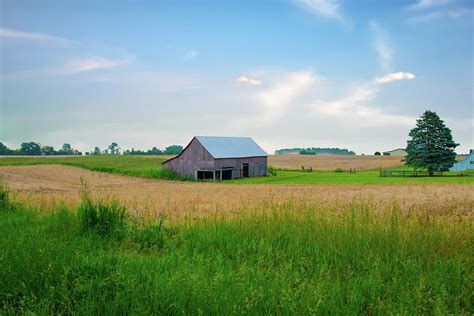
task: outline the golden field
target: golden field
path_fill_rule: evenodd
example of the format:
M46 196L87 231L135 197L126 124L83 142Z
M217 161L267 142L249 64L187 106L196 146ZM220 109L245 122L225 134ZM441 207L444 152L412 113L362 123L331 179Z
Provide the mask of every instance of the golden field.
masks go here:
M315 206L328 207L336 211L356 202L367 202L378 210L390 209L394 204L407 211L420 206L426 207L435 212L439 210L447 211L454 209L469 216L473 213L474 205L473 184L446 184L438 183L381 185L291 185L251 184L245 185L217 183L201 183L151 180L90 171L74 167L54 165L40 165L36 166L13 166L0 168L0 177L4 177L10 188L17 196L19 200L38 206L48 206L59 203L76 204L81 199L81 181L85 182L94 198L115 198L126 205L130 212L138 217L155 218L160 215L165 215L170 218L197 218L213 215L231 216L237 213L258 211L272 205L279 206L290 203L294 206Z
M355 169L359 171L370 170L376 170L382 168L387 168L403 166L402 157L390 156L375 156L371 155L366 156L352 155L289 155L273 155L269 156L269 164L276 168L287 169L301 169L301 167L310 168L312 166L313 170L328 171L332 171L338 168L340 168L344 170Z

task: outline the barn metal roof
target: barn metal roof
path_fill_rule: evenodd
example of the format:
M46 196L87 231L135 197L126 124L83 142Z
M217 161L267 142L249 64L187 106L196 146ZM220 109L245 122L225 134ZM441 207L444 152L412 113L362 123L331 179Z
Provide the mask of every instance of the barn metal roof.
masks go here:
M203 146L215 159L226 158L237 158L254 157L269 156L252 138L248 137L229 137L207 136L196 136L196 138Z

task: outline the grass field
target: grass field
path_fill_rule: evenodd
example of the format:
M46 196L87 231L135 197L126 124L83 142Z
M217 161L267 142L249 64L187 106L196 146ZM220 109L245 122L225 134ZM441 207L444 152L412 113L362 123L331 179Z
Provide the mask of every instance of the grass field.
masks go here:
M474 237L472 203L451 207L447 204L438 210L414 205L406 209L393 205L382 210L369 203L353 203L343 208L328 208L289 198L281 205L269 204L254 211L229 218L216 215L197 220L184 219L173 224L159 220L143 222L140 218L131 218L119 204L110 202L99 203L84 197L79 206L60 206L54 209L31 209L13 200L1 189L0 199L0 314L225 314L444 314L471 314L474 310Z
M66 157L54 158L42 157L36 158L26 157L0 158L0 166L18 166L27 165L58 164L79 167L89 170L153 179L173 179L177 180L176 176L161 167L161 163L166 159L158 156L151 157L131 156L90 156L88 157ZM260 184L268 183L273 184L392 184L415 183L474 183L474 177L444 177L422 178L383 178L379 177L378 171L358 171L355 175L344 172L325 171L308 173L296 170L282 170L277 172L277 176L232 180L224 183L247 184L245 183ZM363 159L342 157L345 159L354 159L360 167L359 169L365 169L361 164L365 162L365 168L371 167L380 157L372 156ZM296 155L284 155L285 164L280 166L289 166L288 159L295 157L294 159L301 159ZM339 165L337 161L342 156L334 156L331 168ZM299 160L294 160L293 165L298 168ZM270 162L274 159L281 159L276 156L271 156ZM303 159L315 159L313 155ZM341 166L345 165L347 161L342 161ZM399 164L399 158L396 158L397 164ZM393 159L388 161L393 164ZM326 161L328 156L322 160ZM455 174L445 173L449 175Z

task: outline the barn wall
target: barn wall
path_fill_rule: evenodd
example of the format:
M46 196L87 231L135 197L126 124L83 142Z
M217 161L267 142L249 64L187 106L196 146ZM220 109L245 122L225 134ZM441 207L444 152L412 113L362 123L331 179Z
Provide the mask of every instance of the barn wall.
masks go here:
M180 156L167 162L163 163L163 166L172 170L184 177L196 177L196 170L214 170L214 159L196 139L193 139L189 145L185 149Z
M250 157L248 158L233 158L219 159L215 160L215 169L217 170L228 167L233 167L233 178L242 178L242 167L243 163L249 163L249 177L262 176L267 176L267 157Z

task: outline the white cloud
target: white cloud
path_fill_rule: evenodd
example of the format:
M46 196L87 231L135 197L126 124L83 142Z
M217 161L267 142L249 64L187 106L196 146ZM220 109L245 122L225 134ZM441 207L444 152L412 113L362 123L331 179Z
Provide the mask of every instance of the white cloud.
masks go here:
M184 58L185 61L189 61L196 58L198 55L199 57L199 53L198 51L194 49L189 49L191 50L186 51L183 58Z
M434 7L446 5L450 3L454 2L454 0L418 0L418 2L409 6L408 9L413 10L423 10L428 9Z
M236 81L237 83L245 85L257 86L262 84L262 81L254 78L252 78L245 76L241 76L236 79Z
M54 42L64 44L68 44L75 43L74 41L64 38L42 33L26 32L4 28L0 28L0 38L9 38L14 39L31 41Z
M397 72L393 73L390 73L380 77L377 77L374 81L379 84L384 84L399 80L411 80L415 78L415 75L411 73L407 72Z
M313 85L319 78L311 71L299 71L288 74L270 87L258 93L256 97L257 104L263 108L263 120L268 123L272 123L286 114L289 110L296 98L313 86Z
M334 100L316 100L310 105L316 113L346 120L359 121L365 126L403 125L408 125L413 124L414 118L401 115L385 113L380 107L371 106L368 104L377 97L379 86L397 80L410 80L415 78L414 74L406 72L389 73L384 76L376 78L373 82L357 87L350 92L347 96Z
M104 57L98 56L92 56L84 58L79 58L72 60L67 64L65 73L73 74L92 71L102 69L106 69L113 68L127 64L133 61L133 58L129 57L121 59L109 59Z
M389 71L392 69L393 59L393 50L389 43L388 34L384 29L375 22L371 20L370 26L375 36L375 41L374 45L376 49L378 55L379 63L385 71Z
M303 8L311 13L328 18L339 20L340 22L344 22L344 18L340 11L338 2L335 0L296 0L294 1Z

